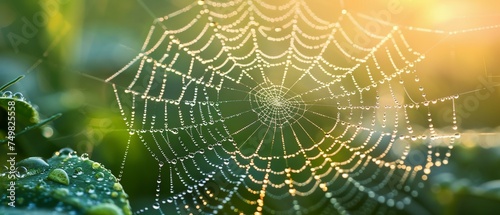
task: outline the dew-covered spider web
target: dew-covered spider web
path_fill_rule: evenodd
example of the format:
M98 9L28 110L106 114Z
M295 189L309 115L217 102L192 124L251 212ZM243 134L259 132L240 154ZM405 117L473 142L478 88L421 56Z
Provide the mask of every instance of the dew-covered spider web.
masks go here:
M248 0L217 1L201 0L192 3L177 11L155 19L140 53L120 70L105 80L112 85L125 123L129 131L129 139L119 178L123 176L130 144L140 144L147 152L143 157L152 158L157 165L148 167L146 171L153 171L159 177L143 179L149 183L157 183L154 200L147 208L136 208L136 213L171 214L332 214L369 213L389 208L402 209L417 197L432 168L448 163L454 141L458 138L454 96L430 98L419 76L418 64L425 59L424 54L415 51L406 39L402 27L386 24L377 35L361 24L359 19L339 5L327 9L301 0L278 1ZM447 106L452 112L448 124L436 125L433 108ZM360 35L369 40L368 46L356 43L354 37Z

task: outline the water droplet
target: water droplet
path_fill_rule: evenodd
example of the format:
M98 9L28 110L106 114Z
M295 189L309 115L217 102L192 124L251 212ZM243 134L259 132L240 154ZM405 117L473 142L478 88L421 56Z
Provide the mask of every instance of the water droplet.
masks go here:
M29 174L34 173L32 174L40 173L45 171L49 168L49 164L39 157L31 157L20 161L17 164L18 167L24 167L28 170Z
M107 187L105 187L104 186L103 191L106 195L110 195L111 194L111 190Z
M158 210L160 208L160 204L157 202L153 204L152 207L153 209Z
M86 187L86 192L90 194L91 194L95 192L95 186L94 185L90 185Z
M74 151L73 149L69 148L63 148L61 149L57 152L54 154L57 156L67 156L71 155Z
M2 97L9 98L13 97L12 96L12 92L10 91L5 91L4 93L3 91Z
M17 168L17 173L16 173L18 178L22 178L26 176L28 172L28 169L26 167L22 166L21 166Z
M84 154L81 154L80 158L83 160L88 160L89 159L89 155L86 153L82 153Z
M68 185L69 185L70 180L68 174L63 169L57 168L49 172L48 179L61 184Z
M38 191L42 191L44 190L46 185L45 181L39 181L36 186L35 189Z
M100 172L99 172L95 174L95 179L96 177L97 181L103 181L104 179L104 173Z
M93 162L92 165L92 169L98 169L101 165L101 164L97 162Z
M123 191L121 190L123 189L121 184L119 183L114 183L113 186L113 190L119 191Z
M75 196L82 196L84 193L84 189L80 187L79 186L76 190L75 194L77 195Z
M13 98L15 98L15 99L24 101L24 97L22 93L18 92L17 92L13 94Z

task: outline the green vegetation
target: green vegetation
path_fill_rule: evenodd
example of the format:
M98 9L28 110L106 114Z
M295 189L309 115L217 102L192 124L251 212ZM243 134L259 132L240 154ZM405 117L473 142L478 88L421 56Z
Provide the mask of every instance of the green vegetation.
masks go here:
M73 214L100 215L101 214L118 215L122 214L126 215L131 214L128 198L121 185L109 170L105 169L101 164L88 159L88 155L84 154L77 156L76 152L68 148L64 148L54 154L55 155L46 161L38 157L31 157L18 162L16 166L18 170L15 186L16 197L15 201L16 209L17 210L35 214L37 211L44 210L63 212L73 212ZM8 172L5 172L0 175L0 189L4 190L8 190L11 182ZM6 193L0 197L0 205L7 205L10 201ZM14 209L2 207L0 213L3 209L5 213Z
M6 191L0 197L0 214L37 214L52 211L76 214L97 215L105 214L114 215L130 215L131 211L127 195L114 175L102 165L89 159L86 153L78 157L76 152L69 148L64 148L54 153L51 158L46 161L39 157L32 157L16 162L15 156L10 158L8 162L12 162L13 167L2 171L0 175L0 190ZM44 120L39 120L39 114L35 107L19 93L13 94L9 91L3 91L0 100L0 108L3 112L2 118L7 118L11 112L15 114L15 127L20 127L19 132L7 133L11 130L7 128L2 128L2 143L15 148L15 138L25 132L42 126L59 117L62 114L57 114ZM22 76L8 83L0 88L4 90L21 79ZM15 107L15 111L10 110Z

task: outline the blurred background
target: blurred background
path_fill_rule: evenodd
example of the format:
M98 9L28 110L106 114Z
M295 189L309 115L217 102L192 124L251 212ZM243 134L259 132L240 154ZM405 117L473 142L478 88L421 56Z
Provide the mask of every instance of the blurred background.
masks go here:
M102 80L126 65L139 51L154 18L179 9L182 3L171 1L82 0L78 1L60 0L0 0L0 86L22 74L27 76L9 89L15 92L22 92L29 102L37 105L42 119L57 113L63 113L62 117L50 124L17 138L19 158L34 156L47 158L60 148L71 147L80 153L89 153L92 159L102 163L116 174L119 170L128 137L111 86ZM427 85L428 93L436 98L458 94L457 112L462 136L452 153L450 164L434 170L422 195L417 200L421 206L417 211L432 214L492 214L500 210L500 88L500 2L493 0L447 0L441 1L380 0L376 1L346 1L341 4L361 20L368 22L372 19L388 22L407 27L404 33L411 46L427 56L418 68L420 76ZM123 180L126 191L130 195L132 207L138 206L152 198L152 194L141 193L141 186ZM127 162L143 162L139 152L130 155ZM438 114L445 116L450 114L449 109L443 108ZM0 158L7 149L2 145ZM133 145L131 150L145 150ZM497 25L490 29L480 27ZM1 158L0 164L4 165L5 159ZM438 30L457 34L443 33ZM472 31L461 30L476 29ZM415 213L408 211L402 213Z

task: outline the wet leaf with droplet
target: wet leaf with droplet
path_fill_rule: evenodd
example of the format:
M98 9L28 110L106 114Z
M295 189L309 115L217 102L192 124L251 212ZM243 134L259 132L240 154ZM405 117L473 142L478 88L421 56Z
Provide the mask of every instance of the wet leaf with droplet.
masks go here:
M7 118L9 111L6 110L10 110L15 113L15 124L16 130L15 135L18 136L28 131L42 126L60 117L62 114L56 114L44 120L40 120L38 112L34 105L25 99L21 92L3 91L10 86L14 84L23 78L23 76L21 76L16 79L0 87L0 118ZM6 138L8 133L7 124L3 124L5 125L0 125L0 144L8 142ZM14 110L12 110L12 106L8 103L13 101L15 101Z
M27 213L35 213L48 210L63 212L70 214L83 214L87 215L110 214L123 214L127 215L131 213L128 196L124 191L121 185L113 174L99 163L77 155L73 150L65 148L53 154L55 155L46 161L38 157L32 157L18 162L16 168L25 168L27 171L22 176L15 179L16 205L16 210L23 210ZM11 180L7 171L0 173L0 190L6 190L10 185ZM7 205L10 200L7 194L3 192L0 195L0 205Z

